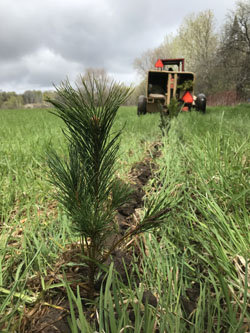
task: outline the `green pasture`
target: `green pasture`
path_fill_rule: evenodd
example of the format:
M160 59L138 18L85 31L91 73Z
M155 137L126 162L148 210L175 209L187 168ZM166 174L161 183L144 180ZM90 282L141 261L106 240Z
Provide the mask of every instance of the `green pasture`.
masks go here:
M159 126L159 114L137 117L135 107L123 107L118 111L114 132L123 127L116 175L129 182L128 172L135 163L143 159L156 141L163 141L161 156L156 160L158 167L155 176L145 187L146 195L145 203L154 196L163 198L170 211L166 217L166 222L161 230L145 235L144 243L138 238L142 256L141 263L133 262L134 275L129 277L130 286L123 286L116 276L111 265L108 269L107 282L95 304L99 320L99 326L85 318L79 293L74 293L60 271L58 285L51 285L46 277L52 272L63 251L77 239L71 231L68 218L53 197L54 189L48 180L48 168L46 162L46 151L51 145L64 156L67 144L62 133L63 124L57 117L45 110L0 110L0 332L19 332L24 314L30 311L36 302L44 301L49 293L56 293L59 287L65 286L70 301L75 304L78 311L72 305L69 320L73 332L154 332L157 328L159 332L247 332L249 328L249 281L250 277L249 266L250 232L249 228L250 186L249 172L250 162L250 105L240 105L233 107L223 107L209 108L205 115L194 112L181 114L173 120L168 136L162 138ZM151 290L158 302L156 308L150 305L142 305L143 290ZM128 314L131 307L136 315L132 322ZM40 282L40 289L32 287L35 280ZM135 274L140 276L140 283L135 283ZM197 297L190 297L191 292L196 292Z

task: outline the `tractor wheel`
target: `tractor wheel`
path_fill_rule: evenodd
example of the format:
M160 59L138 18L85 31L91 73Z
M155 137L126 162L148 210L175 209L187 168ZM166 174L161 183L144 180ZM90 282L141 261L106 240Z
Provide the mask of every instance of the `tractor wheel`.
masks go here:
M137 113L138 116L146 114L147 111L146 110L147 99L146 98L144 95L140 95L142 96L139 96L138 102Z
M196 110L199 111L200 111L205 114L206 110L206 96L203 94L199 94L196 99L195 102Z

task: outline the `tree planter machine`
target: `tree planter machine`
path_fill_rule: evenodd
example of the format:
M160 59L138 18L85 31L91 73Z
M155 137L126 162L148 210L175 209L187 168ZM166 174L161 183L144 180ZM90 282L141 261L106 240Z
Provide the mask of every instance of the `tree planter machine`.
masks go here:
M155 70L149 70L147 75L146 96L143 95L139 96L137 114L140 115L148 113L153 113L161 111L168 113L168 109L171 101L174 98L180 103L182 111L189 111L193 108L204 113L206 112L206 97L204 94L200 94L196 97L194 94L195 74L192 72L186 72L184 69L185 62L184 58L180 58L176 59L158 59L155 65Z

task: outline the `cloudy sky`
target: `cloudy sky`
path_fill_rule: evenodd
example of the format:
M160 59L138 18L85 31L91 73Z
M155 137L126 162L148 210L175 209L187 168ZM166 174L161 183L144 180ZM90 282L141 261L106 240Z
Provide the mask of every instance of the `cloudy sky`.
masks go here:
M56 84L68 77L74 81L79 73L83 73L86 68L93 67L104 68L117 80L129 84L135 81L137 76L133 68L133 60L149 48L154 48L160 44L167 33L175 32L185 16L192 13L212 9L218 25L222 25L229 10L234 8L235 0L211 0L207 1L197 0L61 0L0 0L0 90L22 92L29 89L51 89L52 83Z

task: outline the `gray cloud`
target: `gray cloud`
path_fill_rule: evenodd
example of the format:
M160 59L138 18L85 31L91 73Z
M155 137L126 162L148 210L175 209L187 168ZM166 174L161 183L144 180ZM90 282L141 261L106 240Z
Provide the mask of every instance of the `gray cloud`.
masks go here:
M192 12L198 12L209 8L213 10L218 22L223 20L229 8L233 8L234 0L225 0L221 1L213 0L206 4L199 0L190 0L188 4L185 0L172 2L164 0L153 1L149 0L52 0L0 0L0 90L10 90L41 89L51 86L51 82L58 83L67 76L73 79L87 67L103 67L117 79L128 83L135 78L132 64L134 59L147 49L156 47L167 33L175 30L185 16Z

